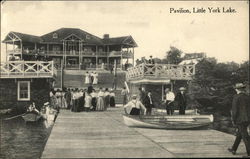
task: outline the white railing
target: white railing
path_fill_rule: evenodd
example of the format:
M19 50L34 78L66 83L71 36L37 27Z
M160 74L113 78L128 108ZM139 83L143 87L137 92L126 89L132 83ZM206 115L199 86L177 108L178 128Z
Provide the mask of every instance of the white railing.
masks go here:
M191 80L193 76L195 73L195 65L182 65L164 64L141 64L131 68L128 68L126 75L127 80L132 80L137 79L148 78L157 79L161 78L173 80Z
M42 61L10 61L6 62L1 62L0 67L0 78L50 78L56 75L56 71L57 72L54 67L53 61L46 62Z
M15 49L13 50L7 50L7 54L21 54L22 52L22 50L20 49Z

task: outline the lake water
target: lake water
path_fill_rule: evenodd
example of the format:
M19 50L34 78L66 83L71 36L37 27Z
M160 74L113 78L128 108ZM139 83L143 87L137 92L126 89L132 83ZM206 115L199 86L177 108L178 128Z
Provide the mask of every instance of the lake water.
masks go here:
M50 133L53 126L53 122L48 123L45 119L45 121L39 121L35 123L29 123L25 124L24 120L20 117L17 118L9 120L1 120L1 143L0 148L1 152L0 154L0 158L13 158L17 159L26 158L24 159L30 158L34 158L36 159L41 157L45 145Z

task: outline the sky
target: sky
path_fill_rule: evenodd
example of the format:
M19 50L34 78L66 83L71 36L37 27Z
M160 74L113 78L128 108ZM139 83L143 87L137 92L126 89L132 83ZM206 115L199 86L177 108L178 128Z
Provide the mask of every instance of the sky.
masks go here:
M213 57L217 58L219 62L229 62L233 61L240 63L249 59L249 3L246 1L221 1L215 2L209 1L205 2L197 1L119 1L26 1L5 1L1 6L1 42L9 32L13 31L40 36L63 27L75 28L79 28L97 36L102 38L104 34L108 33L112 37L131 35L139 46L135 50L135 59L139 58L143 56L147 58L151 55L154 57L163 58L172 45L186 53L204 52L209 57ZM170 8L177 10L181 8L185 9L189 9L191 13L170 13ZM1 43L1 61L5 61L5 44ZM235 9L236 13L222 13L222 7ZM193 8L202 8L206 9L206 13L193 13ZM221 13L209 13L208 7L219 8Z

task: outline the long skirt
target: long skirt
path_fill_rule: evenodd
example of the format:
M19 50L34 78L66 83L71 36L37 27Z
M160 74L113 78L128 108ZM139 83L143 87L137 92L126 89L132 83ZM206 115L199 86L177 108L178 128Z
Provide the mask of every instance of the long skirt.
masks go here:
M140 109L134 108L133 107L130 113L130 115L140 115Z
M71 108L72 113L73 112L77 112L77 100L75 99L73 99L73 104Z
M95 98L92 98L92 106L94 107L91 109L95 111L96 110L97 102L97 98L93 97Z
M110 105L110 101L109 101L110 99L109 95L107 96L105 96L104 101L104 110L108 110L107 109Z
M59 97L58 96L57 101L59 107L64 109L65 108L66 109L67 108L67 104L65 98L63 97Z
M125 95L123 95L123 105L126 105L127 103L127 96Z
M62 99L62 108L66 109L68 106L68 105L65 98L63 96Z
M103 111L104 109L104 101L103 97L98 97L97 101L96 110L97 111Z
M110 107L115 107L115 97L111 96L110 99Z
M71 107L71 99L70 98L66 98L67 108L68 109L72 108Z

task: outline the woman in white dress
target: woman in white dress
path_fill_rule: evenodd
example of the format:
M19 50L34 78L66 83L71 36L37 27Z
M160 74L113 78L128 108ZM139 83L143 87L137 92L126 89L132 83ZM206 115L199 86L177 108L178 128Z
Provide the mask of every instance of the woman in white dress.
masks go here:
M98 75L95 71L93 74L94 80L93 79L93 84L98 84Z
M103 111L104 109L104 93L101 87L100 90L98 94L97 101L96 111Z
M86 71L85 78L85 84L90 84L90 74L87 72Z
M84 108L86 112L89 112L90 110L91 105L92 107L92 98L90 94L91 94L89 90L88 92L85 93L85 99Z

